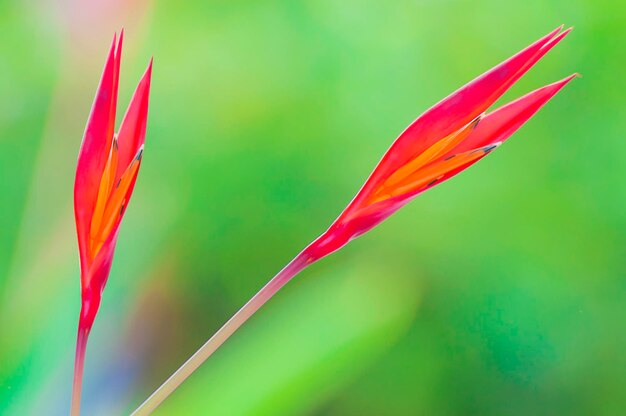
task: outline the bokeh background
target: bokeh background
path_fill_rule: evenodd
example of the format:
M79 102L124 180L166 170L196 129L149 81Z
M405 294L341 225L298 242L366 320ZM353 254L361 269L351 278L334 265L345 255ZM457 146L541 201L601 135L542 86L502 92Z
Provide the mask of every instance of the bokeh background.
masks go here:
M146 150L135 194L122 226L116 257L87 352L83 407L85 415L127 415L209 337L228 317L304 246L325 229L349 201L395 136L427 107L560 24L573 25L576 29L506 95L503 102L577 71L584 77L573 81L502 148L457 178L428 192L373 231L298 276L168 400L156 415L542 415L618 415L626 406L626 201L625 8L621 1L334 1L30 1L2 0L0 8L0 415L62 415L68 412L79 299L79 271L72 206L73 174L81 137L113 33L125 26L119 116L152 54L155 61Z

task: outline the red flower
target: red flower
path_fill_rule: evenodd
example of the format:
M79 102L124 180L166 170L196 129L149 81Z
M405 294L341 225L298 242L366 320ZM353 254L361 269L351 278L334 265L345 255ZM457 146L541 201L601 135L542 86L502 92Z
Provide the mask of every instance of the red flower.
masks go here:
M284 285L307 266L342 247L352 239L370 230L422 192L450 178L478 161L507 139L565 85L572 79L574 75L534 91L490 113L484 112L501 96L530 68L565 36L571 29L560 33L561 26L525 49L456 91L420 116L396 139L353 200L335 221L330 228L299 254L247 303L211 338L132 414L138 416L149 414L170 394L251 316Z
M349 241L374 227L410 201L419 194L459 173L481 159L505 141L566 84L573 78L575 74L534 91L490 113L484 112L501 96L531 67L572 29L559 33L559 28L453 93L420 116L397 138L354 199L324 234L313 243L307 250L312 259L319 259L340 248Z
M74 192L74 204L80 259L82 300L77 342L72 413L79 414L80 390L85 349L88 335L92 326L100 304L101 296L109 274L119 230L119 226L132 193L141 161L146 129L152 61L148 66L136 89L117 133L114 133L123 34L123 30L116 46L115 36L109 53L86 127L78 158Z

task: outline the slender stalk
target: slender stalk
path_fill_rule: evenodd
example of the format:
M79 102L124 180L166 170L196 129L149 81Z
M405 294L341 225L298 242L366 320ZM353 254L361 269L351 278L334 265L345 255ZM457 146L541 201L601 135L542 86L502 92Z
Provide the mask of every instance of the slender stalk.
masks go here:
M226 340L291 279L313 261L306 249L297 256L274 277L240 309L189 359L148 398L130 416L141 416L148 415L152 412L190 375L222 345Z
M80 408L82 384L85 354L89 331L89 329L83 326L82 322L79 325L76 348L75 359L75 363L73 383L72 396L70 415L73 416L80 416ZM82 312L81 314L81 321L82 321Z

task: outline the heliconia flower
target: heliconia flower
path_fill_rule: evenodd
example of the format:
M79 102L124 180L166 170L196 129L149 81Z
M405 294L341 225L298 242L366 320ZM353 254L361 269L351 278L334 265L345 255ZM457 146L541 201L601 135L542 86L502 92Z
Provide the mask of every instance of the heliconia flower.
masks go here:
M352 239L370 230L410 201L422 192L450 178L478 161L499 146L577 74L536 90L492 112L485 112L497 100L529 69L553 47L563 39L571 29L561 32L561 26L505 61L464 86L428 110L418 118L396 139L353 200L325 232L298 255L246 304L175 373L136 410L135 415L146 415L157 406L253 314L286 283L307 266L344 246Z
M152 66L151 60L136 89L117 133L114 132L123 34L122 30L118 43L114 37L86 127L78 158L74 190L74 207L79 249L81 276L81 310L78 329L72 405L72 414L79 415L82 377L86 343L100 304L101 296L109 275L121 220L131 197L141 162L145 137Z

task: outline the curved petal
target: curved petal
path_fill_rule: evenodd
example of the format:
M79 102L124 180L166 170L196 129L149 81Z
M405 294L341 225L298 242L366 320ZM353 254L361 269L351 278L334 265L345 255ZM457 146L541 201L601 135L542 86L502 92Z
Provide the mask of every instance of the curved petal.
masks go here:
M451 151L455 154L499 142L505 141L527 121L559 91L578 74L573 74L563 79L533 91L520 98L505 105L486 115L477 127L467 138Z
M134 93L119 129L118 133L119 151L119 162L116 175L116 181L120 178L135 156L144 143L146 130L150 87L152 67L152 60L151 60Z
M418 117L394 142L376 167L351 205L358 207L374 189L394 171L444 137L460 129L486 110L512 86L517 80L554 46L568 34L571 29L558 33L563 28L561 26L518 53L462 87Z
M81 264L81 268L88 268L90 262L88 253L89 249L89 234L93 212L95 207L103 170L108 158L113 136L119 75L120 56L122 41L122 37L115 48L115 36L113 41L96 94L86 127L78 158L74 190L74 205Z
M139 169L143 152L143 148L141 148L130 165L121 177L116 183L108 200L101 219L101 224L98 230L91 236L94 244L93 252L98 253L102 245L106 240L108 236L118 228L130 199Z
M421 193L449 179L480 160L507 139L529 119L562 88L577 75L573 75L538 89L502 107L475 120L452 135L436 143L433 152L437 151L442 146L449 151L445 154L437 152L438 158L420 166L412 174L405 174L393 181L392 186L380 186L377 192L372 192L367 199L363 198L357 206L353 201L323 236L313 244L312 251L324 255L336 250L353 238L366 232L391 215ZM451 150L445 146L451 142L456 144ZM454 139L460 135L464 138L459 143ZM386 180L395 176L391 174ZM414 160L421 159L418 155ZM410 160L407 165L414 163Z

